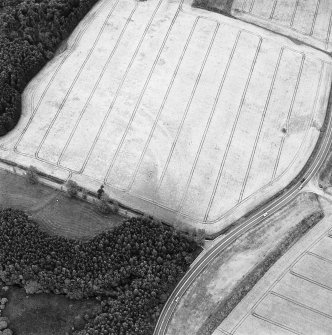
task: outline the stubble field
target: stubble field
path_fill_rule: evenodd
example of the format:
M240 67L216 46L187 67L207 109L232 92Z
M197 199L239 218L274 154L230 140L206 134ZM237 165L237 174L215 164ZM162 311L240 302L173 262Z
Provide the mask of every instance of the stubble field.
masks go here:
M331 306L332 296L332 282L331 277L332 267L331 211L330 201L319 199L327 216L290 249L265 275L256 285L253 289L236 307L215 331L212 335L230 334L243 335L252 333L261 335L270 334L312 334L316 335L331 334L332 330L332 310Z
M67 42L67 48L45 67L29 85L24 93L22 118L15 130L0 140L0 157L35 166L45 172L65 179L72 178L89 189L96 190L102 182L111 196L128 205L169 221L187 223L215 232L288 184L302 168L315 146L326 113L332 70L330 58L325 54L242 22L192 8L180 2L167 0L139 2L131 0L104 0L99 3L79 25Z

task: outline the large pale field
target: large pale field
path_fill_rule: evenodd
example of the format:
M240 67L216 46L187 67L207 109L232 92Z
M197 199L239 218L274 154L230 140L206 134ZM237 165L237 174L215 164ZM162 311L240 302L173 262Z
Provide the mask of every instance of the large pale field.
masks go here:
M252 290L220 325L213 335L228 334L244 335L249 334L289 334L328 335L332 334L332 253L331 222L332 214L329 202L323 201L324 208L329 208L327 217L319 223L271 268Z
M38 74L24 92L23 115L16 129L0 140L0 157L27 165L36 165L40 170L64 179L71 178L91 190L96 190L102 182L111 196L128 205L169 221L192 224L209 232L217 231L287 185L301 169L310 155L318 138L326 111L332 74L331 59L326 54L246 23L216 14L194 9L178 1L152 0L141 2L130 0L101 0L83 21L68 40L67 47Z
M234 0L232 8L232 14L240 19L245 20L299 40L326 51L332 52L332 0Z

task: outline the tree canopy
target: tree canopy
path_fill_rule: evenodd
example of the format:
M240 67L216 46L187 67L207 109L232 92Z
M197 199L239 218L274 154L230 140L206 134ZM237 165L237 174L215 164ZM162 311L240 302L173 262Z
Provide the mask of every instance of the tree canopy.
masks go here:
M71 33L74 28L97 1L95 0L0 0L0 136L4 135L14 127L18 121L21 113L21 94L27 84L53 56L55 51L61 42Z
M63 294L72 299L95 298L100 301L100 312L95 315L91 315L80 334L112 334L116 335L127 334L152 334L155 323L168 296L200 250L196 242L172 228L148 218L132 218L124 221L122 225L111 231L105 232L86 242L66 239L62 237L49 235L41 230L38 224L29 219L23 212L9 209L0 212L0 278L8 284L15 284L31 287L31 282L42 292Z

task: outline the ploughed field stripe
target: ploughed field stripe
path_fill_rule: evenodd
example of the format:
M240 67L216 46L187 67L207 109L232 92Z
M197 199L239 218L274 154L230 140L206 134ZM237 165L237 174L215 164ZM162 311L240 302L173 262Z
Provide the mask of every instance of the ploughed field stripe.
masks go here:
M262 39L263 38L259 37L259 43L258 43L254 58L252 62L250 70L245 87L245 88L242 95L240 105L237 112L235 120L232 127L231 134L228 140L226 147L218 173L210 199L205 214L203 222L207 221L210 212L214 199L216 193L218 188L223 169L228 153L229 148L232 142L233 137L242 108L242 107L246 94L251 78L254 69L261 46L262 43Z
M129 74L134 65L138 54L145 40L147 35L150 31L156 16L159 12L162 5L164 1L160 0L151 17L141 37L133 55L132 56L129 64L116 91L115 95L112 100L109 106L106 114L95 138L89 150L89 152L83 163L83 165L79 172L82 173L88 168L94 175L94 167L89 167L89 164L93 164L96 156L100 151L104 152L101 147L98 146L102 138L105 134L107 132L107 128L112 121L110 117L111 112L113 111L116 104ZM180 4L177 8L172 20L169 26L168 30L170 30L174 23L180 11ZM106 157L103 157L103 163L105 166L105 159L107 163L113 159L109 156L109 153L107 153ZM105 170L105 175L107 172ZM106 165L109 166L109 163Z
M72 129L64 147L58 159L57 164L61 166L61 162L70 143L85 112L93 97L112 59L118 47L121 42L123 36L138 6L138 3L135 3L135 5L130 14L125 24L122 29L120 34L116 41L116 42L102 69L102 71L95 84L83 108L80 113L78 118L73 128Z
M265 118L269 105L272 93L279 68L282 57L283 56L284 48L281 48L277 62L273 76L267 99L265 104L260 123L258 131L256 135L255 141L250 158L250 159L246 172L243 184L241 190L238 202L241 202L243 197L249 175L253 161L257 147L258 142L261 135L261 132Z
M109 19L112 15L120 1L118 0L117 1L114 5L111 10L108 14L105 21L104 21L103 25L98 34L87 56L84 60L83 64L82 64L74 78L74 79L70 87L61 103L59 108L56 113L48 127L35 153L35 157L38 158L44 158L39 156L39 154L51 130L64 106L71 92L75 86L87 63L93 54L96 47L107 25L107 23Z
M54 82L57 76L63 68L67 61L69 61L70 57L75 51L80 42L93 23L95 24L94 16L92 13L84 22L70 49L62 59L51 77L42 94L36 106L34 106L34 101L33 96L30 102L30 107L31 115L27 123L14 146L14 151L23 155L35 157L35 150L37 150L38 144L35 148L38 132L32 127L40 127L39 123L41 122L39 114L36 118L36 114L39 112L42 113L45 111L41 110L41 105L45 98L47 94L50 94L50 88ZM101 13L109 3L103 2L97 9L94 14L97 15ZM117 4L117 2L115 2L110 10L113 10ZM107 17L103 22L104 25L107 20ZM28 85L29 90L30 85ZM33 141L30 139L33 138ZM34 145L32 146L32 142Z
M91 101L82 115L72 136L61 159L61 165L68 168L77 173L83 173L84 170L105 126L114 105L117 100L126 78L132 66L146 35L149 30L163 0L161 0L157 5L147 9L139 5L134 12L132 17L128 18L126 26L119 40L113 55L106 69L106 73L99 84ZM138 30L131 22L131 20L136 21L141 17L142 13L148 14L148 10L151 16L146 26L140 26ZM72 158L79 150L82 154L73 161ZM126 46L126 41L131 37L130 46ZM92 119L96 127L90 127ZM123 63L119 64L119 55L124 55L120 58ZM102 102L101 106L98 105Z
M163 98L162 103L159 109L156 117L149 133L149 135L138 161L133 174L129 182L127 191L130 191L134 183L140 168L145 155L148 148L157 126L167 100L172 89L174 83L187 50L198 21L198 19L196 19L188 36L186 40L186 43L180 56L168 87L166 93Z
M286 122L286 130L290 129L289 128L289 122L293 109L294 104L302 74L305 57L303 54L302 57L299 72L298 74L296 83L293 96L292 95L291 105L288 112ZM275 179L279 163L285 140L285 136L283 136L280 144L277 157L273 171L272 180Z

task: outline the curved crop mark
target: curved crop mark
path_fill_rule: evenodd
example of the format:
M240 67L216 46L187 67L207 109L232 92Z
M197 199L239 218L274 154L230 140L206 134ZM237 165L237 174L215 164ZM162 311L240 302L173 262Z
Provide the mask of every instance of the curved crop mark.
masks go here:
M252 151L247 169L242 187L239 198L238 202L240 202L242 199L245 189L249 175L258 143L265 118L267 112L275 82L276 78L279 68L281 60L284 50L284 48L281 48L275 69L271 83L268 94L268 97L265 104L260 123L259 128L257 133Z
M289 109L286 121L286 129L289 129L289 121L293 110L294 104L296 97L303 69L305 59L305 55L303 53L302 56L299 72L297 78L296 84L293 96L292 95L291 105ZM272 179L272 180L275 178L280 159L285 139L285 137L286 133L282 138L277 157L273 172Z

